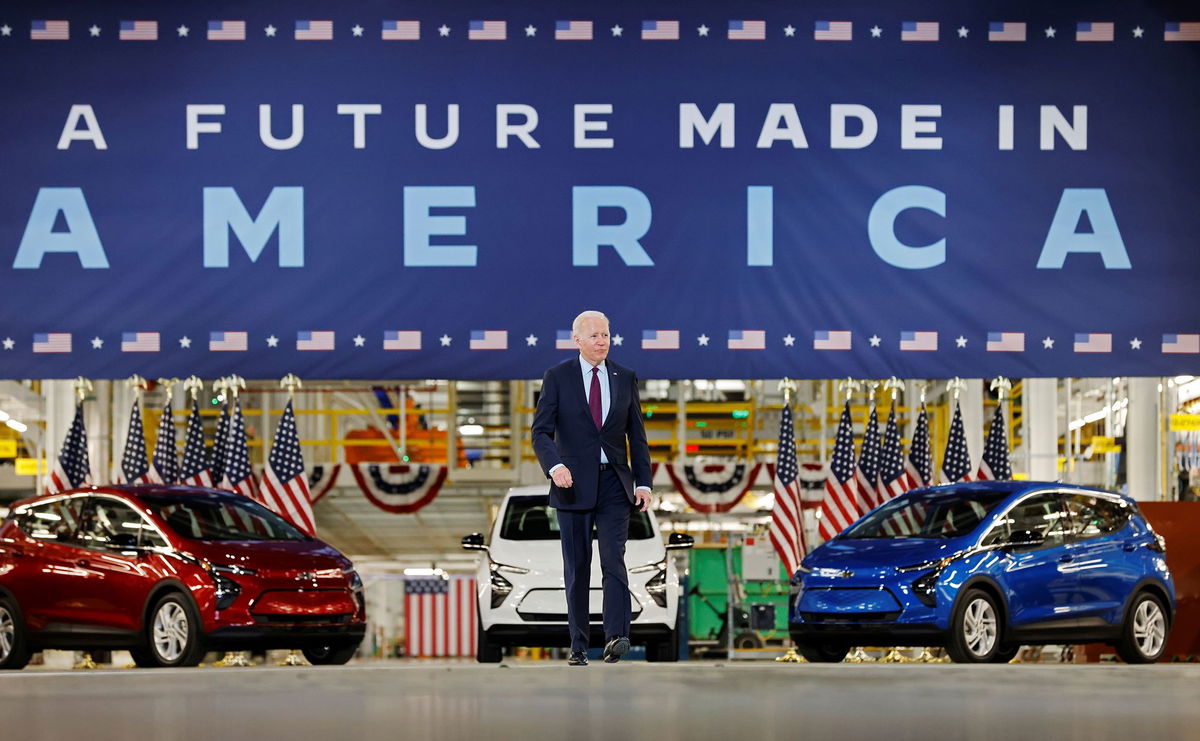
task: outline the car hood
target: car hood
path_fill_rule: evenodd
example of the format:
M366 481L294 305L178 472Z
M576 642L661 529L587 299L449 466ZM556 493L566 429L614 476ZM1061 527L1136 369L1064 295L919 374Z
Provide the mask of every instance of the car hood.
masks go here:
M231 565L258 570L283 571L297 570L310 571L325 569L343 569L351 566L351 562L332 546L318 540L305 541L257 541L253 542L201 541L189 541L188 548L192 554L218 564Z
M494 539L490 547L490 558L497 563L529 569L533 572L562 574L563 568L562 546L559 540L518 541ZM626 544L625 563L630 568L661 561L665 558L665 547L658 538L638 540L628 540ZM596 541L593 539L593 567L597 568L599 561Z
M852 569L857 568L888 568L912 566L927 561L934 561L960 552L970 544L969 538L939 539L896 538L892 539L837 539L826 543L814 550L804 561L805 566L813 569L824 568Z

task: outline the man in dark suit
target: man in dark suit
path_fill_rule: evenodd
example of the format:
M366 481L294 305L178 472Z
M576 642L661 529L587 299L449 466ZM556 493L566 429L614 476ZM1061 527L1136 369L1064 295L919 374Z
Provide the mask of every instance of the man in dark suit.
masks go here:
M630 516L635 507L644 512L650 504L651 465L640 404L637 380L635 373L607 359L610 341L608 317L597 311L584 311L573 321L572 332L581 354L547 370L532 426L532 445L544 472L551 480L550 503L557 511L562 545L572 666L586 666L590 632L589 600L593 526L596 532L602 574L605 662L614 663L628 650L631 606L624 555Z

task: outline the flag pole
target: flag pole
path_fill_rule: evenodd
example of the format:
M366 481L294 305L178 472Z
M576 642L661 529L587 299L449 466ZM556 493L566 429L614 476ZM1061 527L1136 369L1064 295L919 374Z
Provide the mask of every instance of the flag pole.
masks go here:
M888 663L912 663L914 659L903 654L897 646L891 646L879 662ZM885 389L889 391L891 400L893 414L897 399L899 390L904 387L904 383L894 375L883 384Z
M302 382L300 378L293 373L289 373L282 378L280 382L280 387L287 390L289 404L293 403L295 390L302 387ZM308 666L309 664L298 649L292 648L284 659L276 664L279 666Z
M846 393L846 402L849 403L855 391L865 387L868 398L868 421L869 419L870 409L874 407L876 391L879 385L878 381L870 379L859 381L848 378L844 381L839 383L839 387ZM858 646L843 660L848 663L871 663L876 660L865 651L862 646Z
M806 663L805 659L796 652L795 644L788 632L787 647L785 654L776 658L775 662L788 663ZM791 407L791 395L797 388L797 382L785 376L779 383L778 389L783 393L785 407ZM804 529L803 511L798 500L797 506L798 528L802 534ZM791 575L788 575L789 581Z
M246 387L245 380L239 375L231 375L214 381L214 390L228 393L236 404L240 390ZM244 651L227 651L221 660L214 663L214 667L241 667L252 666Z

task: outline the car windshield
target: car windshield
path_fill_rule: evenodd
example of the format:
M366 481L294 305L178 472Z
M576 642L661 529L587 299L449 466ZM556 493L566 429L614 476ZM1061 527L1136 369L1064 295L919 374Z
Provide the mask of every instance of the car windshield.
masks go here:
M305 534L271 511L250 499L213 493L193 495L141 495L140 499L154 511L175 532L184 537L208 541L304 541L310 539Z
M954 538L970 533L1011 492L970 490L945 492L934 491L900 496L882 505L867 515L864 519L841 534L838 539Z
M509 499L501 527L500 538L510 540L560 540L556 509L550 506L548 495L531 495L529 496L514 496ZM633 511L630 516L628 540L641 540L657 537L647 512ZM593 528L593 539L597 536Z

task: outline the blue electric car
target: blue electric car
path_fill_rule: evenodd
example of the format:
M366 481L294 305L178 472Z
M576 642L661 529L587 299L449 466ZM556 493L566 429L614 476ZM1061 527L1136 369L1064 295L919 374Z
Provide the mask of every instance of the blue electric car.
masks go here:
M791 607L790 632L804 658L816 662L841 661L852 646L943 646L955 662L1003 662L1011 659L1023 644L1110 643L1127 663L1150 663L1162 656L1175 611L1175 590L1166 562L1164 540L1153 531L1133 500L1115 493L1058 483L989 481L915 489L881 505L827 543L811 551L792 580L799 588Z

